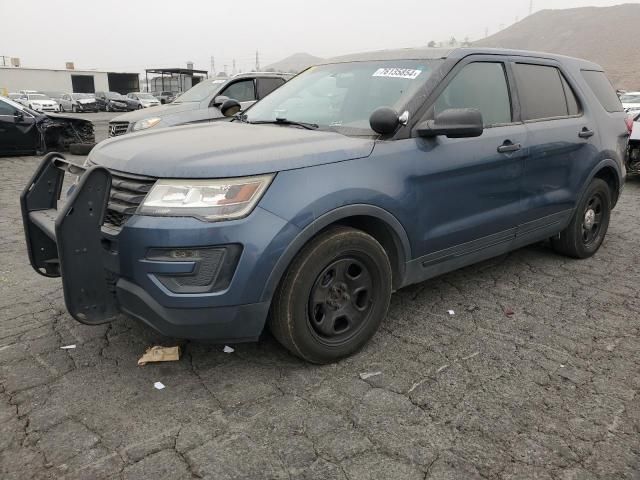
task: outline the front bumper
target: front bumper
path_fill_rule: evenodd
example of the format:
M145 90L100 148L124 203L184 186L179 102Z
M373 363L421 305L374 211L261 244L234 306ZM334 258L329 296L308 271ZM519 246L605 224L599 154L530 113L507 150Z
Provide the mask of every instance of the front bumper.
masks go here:
M103 226L113 176L105 167L95 166L86 169L71 164L58 154L50 154L45 158L21 196L21 206L30 261L35 270L42 275L62 278L66 306L71 315L84 324L99 324L114 320L120 312L136 317L165 335L183 338L218 341L252 341L258 338L264 327L270 303L263 298L264 288L277 261L287 245L300 231L293 225L258 207L249 217L237 221L209 223L190 218L132 216L118 233ZM182 249L215 248L230 244L242 245L242 249L228 282L220 289L194 293L177 293L161 278L166 275L188 275L198 267L185 261L167 261L153 257L150 252L160 249ZM64 172L80 175L78 184L65 203L58 206Z

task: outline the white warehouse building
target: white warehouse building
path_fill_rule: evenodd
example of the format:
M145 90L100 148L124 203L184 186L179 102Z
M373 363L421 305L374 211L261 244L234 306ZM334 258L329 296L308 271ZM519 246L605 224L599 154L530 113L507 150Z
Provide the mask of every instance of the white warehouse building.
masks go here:
M140 90L139 73L131 73L96 71L86 71L71 69L46 69L0 66L0 95L4 95L21 90L52 91L84 93L94 93L98 91L114 91L124 94Z

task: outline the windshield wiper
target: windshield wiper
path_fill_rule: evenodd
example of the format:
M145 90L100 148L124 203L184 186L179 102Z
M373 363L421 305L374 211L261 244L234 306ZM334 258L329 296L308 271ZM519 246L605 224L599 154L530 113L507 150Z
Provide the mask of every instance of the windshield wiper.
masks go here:
M319 125L312 123L300 122L288 120L285 118L277 118L274 120L267 120L251 121L247 123L254 124L269 124L288 125L299 126L309 130L314 130L319 128Z

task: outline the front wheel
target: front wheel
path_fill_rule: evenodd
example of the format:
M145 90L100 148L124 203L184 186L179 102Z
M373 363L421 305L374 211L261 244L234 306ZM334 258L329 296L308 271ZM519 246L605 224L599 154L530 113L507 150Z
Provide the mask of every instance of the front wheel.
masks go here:
M597 178L591 182L578 206L568 227L557 237L552 239L552 246L558 252L571 257L582 259L591 257L598 251L604 240L608 229L611 212L611 192L608 184L604 180Z
M320 364L331 363L356 352L374 335L388 310L392 288L392 273L389 259L384 249L374 238L362 231L340 226L328 230L311 241L295 258L281 282L274 297L269 322L270 329L278 341L294 354L310 362Z

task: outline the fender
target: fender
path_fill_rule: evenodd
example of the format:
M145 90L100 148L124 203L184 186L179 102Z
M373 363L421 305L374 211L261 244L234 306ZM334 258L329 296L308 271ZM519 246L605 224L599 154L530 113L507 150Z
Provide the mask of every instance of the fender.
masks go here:
M395 234L395 240L400 243L395 246L400 249L400 263L401 275L403 279L405 265L411 258L411 248L408 236L404 228L394 215L386 210L376 206L365 204L355 204L337 208L326 213L316 219L308 225L298 234L278 260L270 275L261 295L261 302L270 301L284 273L296 255L310 239L323 229L332 224L347 218L357 216L368 216L376 218L385 222Z
M589 185L599 171L606 167L611 167L616 172L617 180L619 186L616 199L614 199L613 206L615 206L624 186L626 173L622 174L620 164L611 158L605 158L598 163L589 173L587 177L587 181L585 181L576 199L576 203L583 197Z

